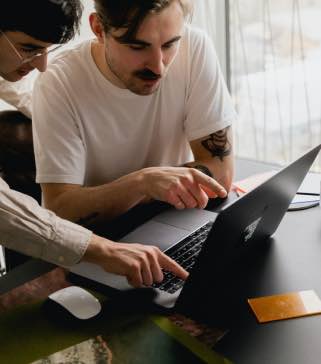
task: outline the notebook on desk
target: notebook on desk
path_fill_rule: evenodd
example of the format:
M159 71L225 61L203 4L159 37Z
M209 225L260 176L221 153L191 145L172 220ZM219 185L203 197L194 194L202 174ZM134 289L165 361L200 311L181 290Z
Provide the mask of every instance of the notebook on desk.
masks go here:
M189 277L185 283L166 271L163 283L154 286L158 293L156 302L165 307L184 306L190 308L206 303L212 307L220 300L221 307L225 305L221 283L225 281L227 271L232 272L236 262L241 261L244 256L250 256L251 252L256 251L276 230L286 212L289 205L320 150L321 145L319 145L271 177L263 183L242 197L229 203L218 213L196 209L192 210L178 211L171 209L151 219L120 240L128 242L150 243L156 245L168 255L177 261L191 273ZM112 274L107 273L97 266L87 263L81 263L72 268L72 272L100 283L118 289L128 289L129 287L125 278ZM232 299L239 299L235 295Z

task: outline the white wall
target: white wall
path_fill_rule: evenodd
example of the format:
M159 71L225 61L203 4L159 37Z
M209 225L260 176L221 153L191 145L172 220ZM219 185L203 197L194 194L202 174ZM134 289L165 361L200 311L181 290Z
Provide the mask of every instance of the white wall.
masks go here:
M86 39L87 39L93 35L89 25L89 20L88 20L90 12L94 11L94 4L93 0L82 0L82 2L84 6L84 11L82 19L80 36L77 36L75 40L72 43Z

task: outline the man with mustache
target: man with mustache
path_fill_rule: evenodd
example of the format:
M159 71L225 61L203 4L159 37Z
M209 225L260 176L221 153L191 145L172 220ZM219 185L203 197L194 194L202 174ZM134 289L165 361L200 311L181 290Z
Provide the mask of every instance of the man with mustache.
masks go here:
M150 285L156 281L160 282L163 278L162 268L169 270L183 279L187 277L187 272L155 247L136 244L115 243L95 235L90 231L80 226L60 218L53 213L40 207L34 199L21 193L11 190L4 180L0 178L0 243L4 246L25 254L67 267L72 266L81 260L96 263L107 271L126 276L129 283L136 287L144 285ZM42 73L46 70L48 53L58 47L52 44L62 44L72 39L78 30L82 11L82 6L79 0L32 0L23 2L16 0L11 0L0 14L0 68L1 82L0 95L23 111L22 106L26 104L21 101L15 92L13 86L4 81L14 82L20 80L32 70L37 69ZM36 21L35 14L39 14Z
M35 119L34 129L37 169L37 181L41 183L45 205L64 218L74 221L91 217L97 222L114 218L126 212L135 206L155 200L166 202L179 209L192 208L205 208L210 197L225 197L231 186L233 174L232 135L231 126L235 113L210 40L202 33L186 23L191 10L191 2L187 0L120 0L116 1L94 0L96 12L90 15L90 25L97 39L87 41L58 57L49 68L48 72L37 80L34 103Z

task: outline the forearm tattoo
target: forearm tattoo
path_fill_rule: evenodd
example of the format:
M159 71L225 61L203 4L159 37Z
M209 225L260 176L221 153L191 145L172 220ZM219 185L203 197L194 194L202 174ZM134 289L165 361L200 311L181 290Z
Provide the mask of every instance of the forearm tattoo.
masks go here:
M211 172L206 166L202 165L195 165L191 167L194 168L198 170L206 175L210 177L213 177L213 174Z
M222 162L224 158L225 157L231 154L231 145L229 141L228 140L228 131L229 127L224 129L210 135L207 139L203 140L201 143L205 149L209 151L211 153L212 157L218 157Z

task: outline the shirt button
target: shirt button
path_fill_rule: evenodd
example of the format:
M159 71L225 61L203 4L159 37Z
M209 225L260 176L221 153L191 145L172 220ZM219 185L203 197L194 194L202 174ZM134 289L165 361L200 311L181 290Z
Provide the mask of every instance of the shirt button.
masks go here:
M59 256L58 261L61 263L65 262L64 261L64 257L63 256Z

